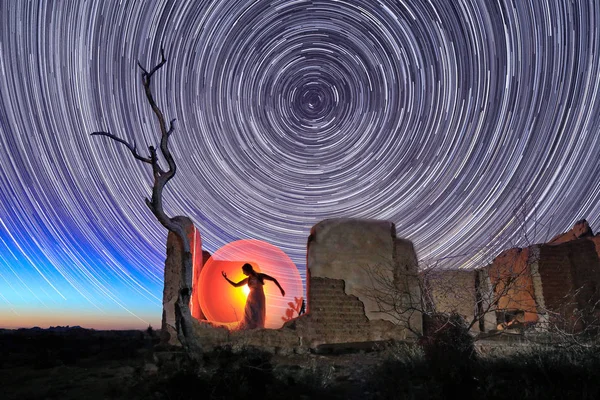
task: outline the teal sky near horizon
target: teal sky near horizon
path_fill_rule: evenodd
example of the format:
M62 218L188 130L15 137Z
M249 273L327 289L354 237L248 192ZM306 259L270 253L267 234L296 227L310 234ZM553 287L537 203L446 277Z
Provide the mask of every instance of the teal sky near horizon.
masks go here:
M148 67L158 62L162 45L169 61L153 78L154 95L168 118L178 119L170 144L178 165L178 173L164 193L167 214L190 216L199 228L205 249L212 253L228 243L242 239L258 239L279 247L293 260L305 280L306 244L311 227L323 219L343 217L386 219L395 223L398 236L412 239L422 265L438 262L445 267L471 267L483 264L504 248L547 240L585 217L595 231L600 225L600 79L600 6L595 0L431 0L232 0L214 1L19 0L0 3L0 327L76 325L99 329L160 327L166 232L143 203L150 192L151 172L121 145L89 134L103 129L137 143L140 151L158 143L158 126L144 95L136 60Z

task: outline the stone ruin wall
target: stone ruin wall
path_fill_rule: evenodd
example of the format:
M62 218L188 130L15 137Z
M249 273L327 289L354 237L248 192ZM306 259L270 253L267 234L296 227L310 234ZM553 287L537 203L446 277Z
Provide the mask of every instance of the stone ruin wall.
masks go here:
M421 312L410 312L406 316L382 313L373 295L384 297L390 286L380 285L376 282L382 278L405 295L404 303L398 306L403 310L419 307L420 293L416 255L411 242L396 237L395 226L391 222L371 220L336 219L323 221L313 227L308 241L307 260L307 315L297 319L296 325L306 331L313 344L370 341L411 338L416 335L405 327L409 324L417 332L422 332Z
M539 318L537 305L535 295L534 282L530 268L534 260L539 262L534 255L539 254L533 247L524 249L516 248L507 250L503 252L495 258L492 264L481 269L483 275L489 280L490 284L487 291L477 289L483 298L498 299L497 309L509 311L512 310L520 310L524 311L523 319L519 322L528 323L537 323Z
M368 274L368 267L382 267L378 271L406 294L403 307L418 306L410 303L420 300L416 257L412 242L397 238L394 225L386 221L343 219L324 221L313 227L309 240L307 258L307 313L287 323L280 329L262 329L246 331L230 331L225 328L217 328L203 320L194 303L196 296L192 295L192 313L196 317L193 328L205 347L229 344L233 346L253 345L268 348L276 352L301 351L324 344L373 341L414 337L413 333L401 326L393 323L398 320L378 312L377 304L369 297L374 288ZM174 307L180 280L181 245L174 234L169 234L167 245L167 259L165 263L165 286L163 304L163 333L169 344L178 345L174 325ZM198 278L204 261L209 255L196 245L192 250L195 261L194 281ZM407 321L419 333L422 325L420 312L413 312ZM188 219L182 219L189 234L193 236L195 228ZM198 236L195 243L201 243Z
M182 244L178 237L170 231L167 237L165 268L164 275L163 304L161 330L163 336L162 341L171 345L181 345L177 338L175 304L178 298L181 280L182 268ZM190 219L186 217L174 217L175 222L182 224L188 236L193 259L193 265L197 268L203 266L202 255L202 243L200 235ZM193 316L200 319L204 317L201 313L199 305L195 296L192 296L190 307ZM199 271L194 271L195 277L199 277Z
M285 351L314 348L322 344L357 342L412 338L422 330L422 316L420 312L392 316L381 313L373 297L374 290L384 294L389 288L374 286L373 274L387 282L391 282L402 296L402 308L420 310L422 300L441 312L456 312L471 322L476 314L482 316L472 327L473 332L486 332L496 329L498 322L495 310L482 315L479 307L486 306L486 298L493 298L492 289L501 290L501 281L512 274L518 274L517 284L499 300L499 308L525 310L524 322L535 323L548 321L549 315L557 311L562 317L574 315L572 311L584 309L600 299L600 237L573 230L558 236L547 244L536 245L523 249L510 249L500 254L491 265L475 270L445 270L419 271L412 242L396 237L394 224L386 221L345 219L324 220L311 229L307 251L307 313L287 323L278 330L229 331L200 321L203 317L192 296L192 313L196 318L194 328L206 347L227 344L235 346L250 344ZM163 296L163 333L167 342L176 346L174 303L179 289L181 260L180 245L175 235L169 233L165 266L165 286ZM198 278L202 265L210 255L201 250L201 240L190 220L181 218L190 236L195 264L194 279ZM566 307L564 299L570 295L572 302ZM574 330L584 329L581 322ZM414 331L405 328L408 323ZM426 290L421 294L421 284Z
M586 221L580 221L569 231L556 237L547 243L533 245L523 249L517 248L506 250L496 257L491 265L471 271L449 270L434 271L430 273L421 272L422 277L427 284L427 291L436 310L442 312L457 312L468 321L477 315L482 316L480 323L473 326L472 330L487 332L496 329L501 320L497 318L495 311L482 315L477 308L477 299L486 306L485 299L499 299L497 310L523 310L524 315L520 322L538 325L539 329L545 329L549 322L566 330L577 332L585 328L587 320L577 320L572 316L575 310L589 310L591 306L600 300L600 236L594 236ZM517 277L508 291L503 292L503 283L509 277ZM586 319L600 318L600 309L595 315Z
M421 271L421 278L425 287L424 299L429 309L447 313L454 312L458 313L469 325L478 313L477 295L476 293L479 286L478 280L480 272L475 270L457 270L453 269L437 270L436 269ZM494 315L493 319L488 318L491 314L486 314L486 324L483 328L478 320L473 322L472 331L479 332L488 330L496 326Z
M487 268L488 272L502 270L506 273L516 272L520 274L517 288L501 298L500 308L517 309L525 310L525 323L538 323L540 329L545 329L548 323L571 332L578 332L586 327L590 319L579 319L573 316L576 310L589 312L591 306L600 300L600 261L598 256L600 237L594 237L586 221L581 221L572 230L556 237L548 243L530 246L524 249L512 249L502 254L517 254L512 265L507 257L495 259L491 267ZM600 318L600 309L599 311L594 318Z
M542 284L543 301L547 309L559 313L561 318L556 322L563 328L568 330L579 331L587 326L586 320L577 319L574 314L579 311L590 312L590 305L600 302L600 261L598 255L598 238L583 238L555 245L541 245L539 272ZM596 318L600 318L600 308L596 313ZM552 320L552 316L548 317Z

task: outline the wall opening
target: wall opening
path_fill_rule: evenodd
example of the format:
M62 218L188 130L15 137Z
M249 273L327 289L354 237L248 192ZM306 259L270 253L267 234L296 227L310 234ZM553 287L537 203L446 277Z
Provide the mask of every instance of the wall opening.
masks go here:
M518 309L514 309L510 310L506 310L498 311L496 313L497 324L498 322L497 329L500 330L522 328L525 323L525 311Z
M284 297L273 282L266 280L263 285L265 310L265 328L276 329L282 327L285 322L298 316L304 298L302 281L298 269L291 259L281 250L275 246L259 240L239 240L226 245L215 252L204 264L201 268L194 268L197 274L193 279L194 284L192 303L196 309L193 314L197 319L207 321L216 326L223 326L229 329L238 329L244 314L249 292L249 286L233 287L223 278L223 271L231 281L239 282L246 278L242 271L242 266L246 263L250 263L255 271L266 274L276 279L285 291Z

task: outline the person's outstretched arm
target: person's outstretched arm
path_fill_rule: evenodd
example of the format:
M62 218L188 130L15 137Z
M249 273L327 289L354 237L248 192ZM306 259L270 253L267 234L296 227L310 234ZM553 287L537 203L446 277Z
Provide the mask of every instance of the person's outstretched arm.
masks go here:
M244 285L247 283L248 279L249 278L246 278L239 282L234 282L229 279L224 271L222 271L222 274L223 276L231 285L235 287L239 287Z
M261 272L261 276L264 280L268 280L274 282L279 289L280 289L282 296L285 296L285 292L284 290L276 279L266 274L262 274Z

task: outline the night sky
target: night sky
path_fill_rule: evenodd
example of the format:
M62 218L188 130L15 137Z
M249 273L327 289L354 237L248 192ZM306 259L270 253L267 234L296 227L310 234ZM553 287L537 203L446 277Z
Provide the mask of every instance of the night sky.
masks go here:
M446 266L477 266L505 247L542 241L586 217L594 231L600 227L600 99L600 6L596 0L316 0L120 1L94 0L50 1L2 0L0 12L0 327L71 325L98 328L160 327L166 232L144 204L152 182L149 166L135 160L124 146L90 132L105 130L137 143L141 150L158 143L158 126L144 95L137 60L149 68L160 60L161 45L169 62L153 77L153 92L167 119L178 118L170 144L179 170L163 194L167 214L191 216L201 231L204 249L212 252L237 239L259 239L279 247L293 259L304 279L306 244L311 226L326 218L349 217L386 219L396 223L398 236L412 240L423 266L437 261Z

